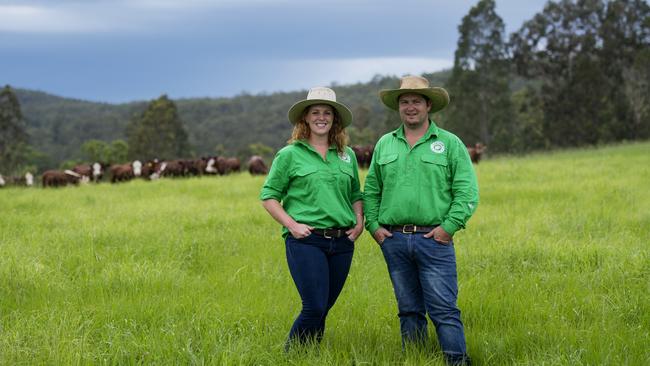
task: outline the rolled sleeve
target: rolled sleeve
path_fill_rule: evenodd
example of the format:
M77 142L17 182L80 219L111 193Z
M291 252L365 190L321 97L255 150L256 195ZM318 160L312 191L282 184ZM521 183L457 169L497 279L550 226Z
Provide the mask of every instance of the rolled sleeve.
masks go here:
M260 200L276 199L279 203L286 193L289 182L289 173L288 169L289 164L288 159L288 155L284 154L280 151L276 155L274 159L269 173L260 192Z

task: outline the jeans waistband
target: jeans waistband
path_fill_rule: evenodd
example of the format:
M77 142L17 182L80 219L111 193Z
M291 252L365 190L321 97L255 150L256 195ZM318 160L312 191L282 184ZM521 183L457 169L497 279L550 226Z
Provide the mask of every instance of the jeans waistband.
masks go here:
M346 231L350 230L350 228L328 228L324 229L315 229L311 230L312 233L327 238L340 238L346 235Z
M408 225L381 225L389 231L394 232L401 232L406 234L417 233L428 233L440 225L427 226L423 225L406 224Z

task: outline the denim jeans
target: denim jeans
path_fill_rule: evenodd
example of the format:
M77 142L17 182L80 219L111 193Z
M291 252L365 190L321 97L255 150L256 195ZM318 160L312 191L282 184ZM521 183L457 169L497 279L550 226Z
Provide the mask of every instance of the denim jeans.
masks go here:
M397 300L403 345L413 342L427 342L427 322L425 312L433 322L441 348L448 362L453 364L467 360L464 328L460 318L460 311L457 306L457 295L458 291L455 253L453 241L446 245L424 237L422 233L408 234L393 232L393 237L387 237L381 246Z
M286 239L286 255L289 269L302 301L302 310L294 322L289 334L287 345L294 343L319 342L322 338L325 328L325 320L328 312L334 304L341 291L349 273L354 249L354 244L347 237L335 238L327 238L312 234L304 239L297 239L290 235Z

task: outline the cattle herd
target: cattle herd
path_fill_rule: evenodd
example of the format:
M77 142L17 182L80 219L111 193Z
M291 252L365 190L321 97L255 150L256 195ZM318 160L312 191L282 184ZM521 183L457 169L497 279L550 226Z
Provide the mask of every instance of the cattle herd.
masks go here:
M137 160L128 163L111 165L99 162L78 165L69 170L48 170L42 173L42 187L57 187L69 185L77 185L81 183L98 183L102 181L105 175L109 176L108 180L112 183L124 182L135 179L154 180L167 177L185 177L209 175L224 175L240 171L241 167L240 159L217 156L193 159L159 160L155 159L144 162ZM29 172L22 176L5 178L0 173L0 188L9 185L32 187L36 181L34 175ZM373 145L360 146L356 145L351 147L355 153L360 168L369 168L374 149ZM248 161L248 170L251 175L264 175L268 173L268 169L261 156L252 156ZM466 146L473 163L478 163L487 147L480 142L472 146Z
M70 185L77 185L87 183L98 183L105 179L113 183L124 182L135 179L154 180L167 177L185 177L209 175L224 175L241 171L241 164L240 159L216 156L212 157L203 157L199 159L153 160L142 162L138 160L123 164L108 164L100 162L95 162L91 164L81 164L67 170L47 170L42 175L41 181L43 187L58 187ZM34 175L28 172L24 176L7 178L0 175L0 188L8 185L25 186L29 187L35 184ZM268 169L261 156L252 156L248 162L248 169L251 175L267 175Z

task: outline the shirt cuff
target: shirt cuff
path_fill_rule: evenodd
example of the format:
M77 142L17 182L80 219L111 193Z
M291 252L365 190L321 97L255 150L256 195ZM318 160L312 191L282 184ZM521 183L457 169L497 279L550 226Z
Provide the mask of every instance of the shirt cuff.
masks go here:
M268 188L264 188L260 193L260 200L265 201L263 200L274 199L279 202L280 202L282 197L281 193L273 189Z
M451 236L453 236L460 228L455 224L450 221L444 221L440 226Z
M367 223L366 228L371 235L375 233L374 232L378 230L380 226L378 222L370 222L372 223Z

